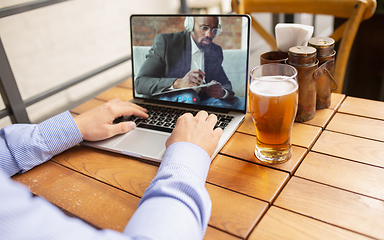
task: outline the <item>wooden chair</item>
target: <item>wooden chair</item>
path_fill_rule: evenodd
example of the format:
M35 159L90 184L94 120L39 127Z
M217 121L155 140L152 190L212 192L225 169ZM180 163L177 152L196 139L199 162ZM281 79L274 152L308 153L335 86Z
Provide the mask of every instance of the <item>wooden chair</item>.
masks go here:
M347 65L351 49L361 21L368 19L374 14L377 5L376 0L232 0L232 10L237 13L248 14L262 12L268 12L276 14L281 13L293 14L296 13L302 13L319 14L332 15L338 18L345 18L348 20L335 30L329 37L333 38L336 42L341 40L336 57L335 70L334 77L338 85L338 89L335 92L341 93L343 88L344 78ZM252 26L266 41L275 51L277 49L275 38L268 33L253 17L252 19Z
M192 13L200 13L202 9L205 13L208 13L209 9L214 7L218 7L221 14L222 10L222 4L221 0L187 0L187 5L190 9Z

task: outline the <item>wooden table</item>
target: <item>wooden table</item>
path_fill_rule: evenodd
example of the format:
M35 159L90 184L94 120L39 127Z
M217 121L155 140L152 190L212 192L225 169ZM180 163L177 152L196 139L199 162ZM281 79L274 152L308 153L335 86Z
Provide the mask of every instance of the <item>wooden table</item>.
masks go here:
M205 239L373 239L384 239L384 103L336 94L332 94L332 104L329 108L317 111L314 119L305 123L295 123L292 132L293 156L288 162L277 165L263 164L254 157L255 131L250 114L246 115L245 121L213 161L208 176L206 186L211 197L213 205L212 213ZM27 172L12 178L27 185L34 194L44 197L57 206L99 228L107 228L122 231L135 210L142 195L157 171L159 165L125 156L94 149L83 146L77 146L55 157L50 161ZM72 114L79 114L114 98L131 99L131 81L127 81L105 92L72 110Z

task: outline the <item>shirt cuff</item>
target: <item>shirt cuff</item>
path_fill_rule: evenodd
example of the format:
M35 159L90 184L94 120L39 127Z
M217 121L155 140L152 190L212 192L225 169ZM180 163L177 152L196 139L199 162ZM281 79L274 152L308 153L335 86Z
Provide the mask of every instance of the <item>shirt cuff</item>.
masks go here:
M187 168L192 170L194 172L204 181L206 180L210 166L211 160L207 152L200 147L192 143L186 142L176 142L169 146L166 151L160 166L159 171L163 167L168 165L173 164L181 165Z
M56 155L78 144L83 141L82 135L69 111L66 111L39 124L38 125L41 133L44 138L49 150L50 150L51 154Z
M225 91L225 95L219 99L225 99L229 96L229 92L224 88L222 89Z

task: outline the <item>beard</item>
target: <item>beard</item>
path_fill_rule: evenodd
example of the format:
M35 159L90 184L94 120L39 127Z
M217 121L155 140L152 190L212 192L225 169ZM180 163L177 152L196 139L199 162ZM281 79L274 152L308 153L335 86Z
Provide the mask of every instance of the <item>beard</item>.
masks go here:
M199 45L200 49L202 49L204 51L208 50L212 43L212 39L208 37L206 37L202 39L199 44L200 46Z

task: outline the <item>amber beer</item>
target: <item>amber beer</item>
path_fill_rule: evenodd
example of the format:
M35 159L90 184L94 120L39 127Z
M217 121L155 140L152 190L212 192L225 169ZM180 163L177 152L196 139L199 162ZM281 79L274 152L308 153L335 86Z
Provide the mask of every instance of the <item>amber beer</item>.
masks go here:
M256 157L262 161L273 163L278 163L286 161L291 158L292 154L290 136L293 123L296 115L298 103L298 85L296 79L282 76L262 76L252 80L249 93L251 114L256 128L256 148L255 153Z

